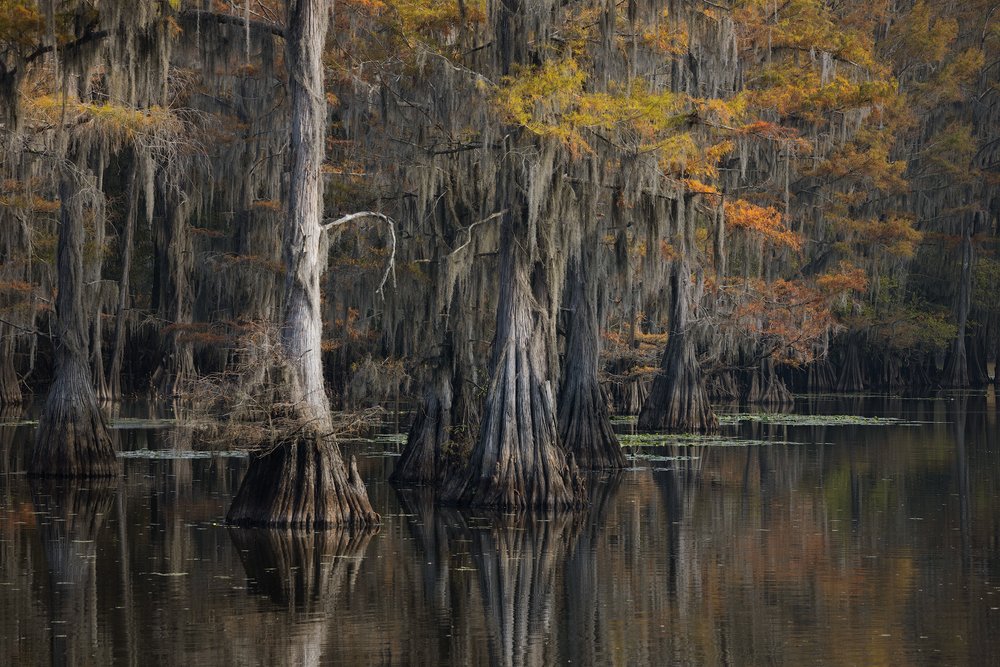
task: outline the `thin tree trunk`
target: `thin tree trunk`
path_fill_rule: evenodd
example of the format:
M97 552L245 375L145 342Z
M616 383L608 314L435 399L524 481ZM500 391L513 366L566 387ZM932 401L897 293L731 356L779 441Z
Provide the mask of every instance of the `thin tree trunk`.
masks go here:
M29 466L29 474L39 476L99 477L116 475L118 465L104 418L98 405L87 360L88 314L83 304L84 278L83 255L84 241L83 208L75 187L74 174L65 174L60 185L61 212L57 256L58 286L54 348L55 374L38 422L35 446Z
M108 395L109 400L120 400L122 396L121 381L121 373L125 339L125 326L135 225L138 212L138 192L137 173L138 169L137 158L134 158L130 171L126 197L128 202L124 230L120 250L122 254L122 270L119 282L117 304L111 356L107 377Z
M326 261L321 255L322 182L320 170L324 151L326 122L322 56L329 19L329 4L321 0L288 0L286 37L289 86L292 101L291 168L288 210L283 230L283 251L286 273L281 341L287 363L289 401L302 429L287 436L273 451L254 456L226 519L232 524L248 526L292 526L315 529L338 525L363 525L379 523L354 462L346 467L331 432L330 409L323 382L321 342L320 277Z
M679 432L712 432L718 429L718 420L711 406L694 349L694 344L688 331L688 294L690 286L690 272L686 261L681 259L674 262L670 278L671 290L671 314L670 333L662 359L661 367L654 379L650 393L639 415L638 428L645 430L661 430Z
M966 333L971 302L973 258L973 251L971 238L972 224L970 220L965 220L963 224L963 233L961 245L961 265L956 306L957 326L956 335L949 353L944 373L943 382L946 386L957 388L965 388L970 386L966 345Z
M191 345L183 340L186 326L191 324L194 293L191 278L193 267L193 250L187 220L188 203L179 198L175 202L173 193L164 193L167 201L163 264L167 269L164 274L165 284L162 303L163 319L168 323L161 341L161 361L152 379L153 388L163 397L174 397L183 394L185 384L193 378L195 373L193 351Z
M611 425L606 398L598 380L598 370L600 351L600 336L596 305L597 293L593 269L596 239L582 249L579 261L568 273L570 319L559 399L558 412L560 441L567 450L573 453L576 463L583 469L625 468L625 459Z
M529 260L526 240L515 232L527 233L527 206L522 192L509 173L501 177L499 197L509 202L508 212L503 216L500 245L497 322L491 360L491 377L478 439L466 467L450 472L441 497L447 503L507 510L568 508L581 504L583 490L576 466L559 445L556 425L554 393L551 378L551 351L547 348L551 315L548 311L548 277L543 262Z
M93 314L90 321L89 351L91 367L92 380L96 397L100 403L108 401L108 391L105 375L103 353L103 323L104 307L102 295L102 283L105 239L106 235L105 220L101 218L94 221L94 231L93 246L96 250L86 269L86 293L90 297L85 299L85 309Z

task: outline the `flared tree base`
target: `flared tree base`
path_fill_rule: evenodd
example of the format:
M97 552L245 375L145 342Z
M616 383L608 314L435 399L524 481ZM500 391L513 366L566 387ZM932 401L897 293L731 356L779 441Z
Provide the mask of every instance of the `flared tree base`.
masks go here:
M764 360L750 375L747 392L744 398L745 403L779 408L794 405L794 397L782 379L778 375L771 360Z
M69 373L53 382L39 419L35 445L28 468L28 475L39 477L113 477L119 472L119 466L108 429L89 382L85 371Z
M227 524L246 527L298 528L308 530L318 530L338 526L370 526L380 523L380 516L373 511L354 459L346 467L335 443L319 436L303 435L282 442L270 452L254 455L227 516Z
M718 430L719 422L711 406L700 369L692 348L681 336L675 336L673 345L669 339L663 366L654 379L650 393L639 415L638 426L639 430L698 433L712 433Z
M439 465L440 456L450 437L452 400L451 383L443 380L437 387L427 389L422 408L416 416L408 434L406 445L390 477L390 481L395 484L414 485L428 485L436 483L440 474Z
M511 349L499 365L498 376L491 385L479 438L467 466L447 469L441 497L444 504L507 511L534 510L548 511L581 508L586 502L583 481L572 454L567 454L558 444L553 399L549 383L540 380L522 350Z
M576 464L583 470L617 469L626 467L625 459L609 418L605 397L596 381L564 389L559 409L559 428L560 440L564 448L573 454Z

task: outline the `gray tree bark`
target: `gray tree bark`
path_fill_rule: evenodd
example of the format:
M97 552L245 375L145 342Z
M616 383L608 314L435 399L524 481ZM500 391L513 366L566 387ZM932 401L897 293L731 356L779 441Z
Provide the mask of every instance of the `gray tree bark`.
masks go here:
M322 56L329 19L329 4L323 0L287 0L286 56L292 105L291 168L287 215L283 230L283 254L286 270L281 340L287 365L289 402L302 428L284 439L273 451L254 456L226 519L231 524L247 526L290 526L315 529L338 525L371 525L379 522L353 460L348 468L332 435L330 409L323 382L321 347L320 277L326 262L321 254L322 184L320 172L325 142L326 120Z

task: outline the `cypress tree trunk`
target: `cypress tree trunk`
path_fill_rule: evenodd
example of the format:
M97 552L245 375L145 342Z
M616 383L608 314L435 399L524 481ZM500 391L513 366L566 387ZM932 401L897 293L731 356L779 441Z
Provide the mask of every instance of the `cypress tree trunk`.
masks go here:
M836 386L837 391L844 392L856 392L865 390L866 384L861 364L861 342L857 333L848 337L844 359Z
M754 370L752 370L747 392L744 398L744 402L770 406L787 406L793 404L793 397L784 382L777 374L773 360L769 357L765 357Z
M128 208L126 213L125 226L120 249L122 253L122 267L119 281L114 333L112 341L111 358L107 374L108 400L120 400L122 396L121 377L125 338L125 322L130 276L134 234L138 208L137 158L133 158L133 163L130 169L126 195Z
M434 370L432 379L425 388L423 402L415 417L408 434L407 444L389 480L395 483L412 484L432 484L437 480L440 469L439 465L442 449L450 439L453 397L450 362L440 362Z
M625 468L625 460L610 421L606 398L598 381L598 369L600 350L600 336L596 304L597 298L596 281L592 276L596 240L582 248L578 263L567 272L569 295L570 320L560 387L558 410L559 438L565 449L573 453L576 463L583 469Z
M441 498L448 503L505 510L570 508L581 504L582 484L571 454L568 459L558 442L553 385L551 376L552 352L549 348L550 320L547 270L543 262L528 257L527 205L520 188L507 173L501 176L499 195L509 208L502 218L499 266L499 293L496 330L491 357L491 377L478 438L466 467L450 471Z
M655 377L648 397L639 415L638 428L645 430L662 430L678 432L712 432L718 429L718 420L711 407L694 349L694 344L688 332L688 294L690 282L690 271L686 262L682 259L674 262L670 276L671 294L671 319L669 336L663 356L660 370Z
M824 356L813 361L807 368L807 380L806 387L809 392L824 392L832 390L836 386L836 381L833 368L828 358Z
M291 526L314 529L337 525L362 525L378 523L379 517L372 509L354 461L346 467L332 435L328 400L324 391L321 355L320 277L325 263L321 253L322 184L320 171L325 143L325 105L322 56L329 16L327 3L322 0L287 0L287 64L292 104L291 171L288 210L283 230L283 251L286 273L281 340L288 368L289 402L302 428L283 439L272 451L254 456L227 517L228 523L246 526Z
M965 388L970 386L970 377L968 366L966 343L966 337L969 313L971 305L973 255L971 236L971 221L967 220L963 224L963 231L961 247L961 268L958 289L956 308L957 323L958 327L944 370L943 383L946 387Z
M58 287L54 346L55 374L39 419L35 444L28 470L29 474L37 476L92 477L112 476L117 473L118 467L110 436L96 398L87 357L88 313L83 303L84 283L83 250L84 244L83 208L71 174L65 174L60 185L61 208L57 257Z
M19 379L14 364L14 356L16 344L13 328L0 322L0 405L7 405L20 404L22 400L22 394Z
M192 324L193 316L194 291L191 279L193 269L194 255L187 219L188 202L183 201L168 201L162 262L166 267L161 307L163 312L162 318L169 323L161 341L161 361L152 379L154 390L163 397L174 397L183 394L185 384L195 376L193 350L190 344L182 340L185 326ZM167 200L172 199L174 193L167 193Z
M707 394L711 400L721 402L734 402L739 400L740 394L735 372L728 370L719 370L709 376L706 380L706 390Z

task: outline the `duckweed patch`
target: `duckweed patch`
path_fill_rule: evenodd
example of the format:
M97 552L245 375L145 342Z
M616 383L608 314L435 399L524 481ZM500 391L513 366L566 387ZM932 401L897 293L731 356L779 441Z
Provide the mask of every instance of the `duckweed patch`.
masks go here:
M213 457L228 458L244 458L248 456L248 452L241 450L213 451L201 450L176 450L166 449L158 450L141 449L128 451L117 452L117 457L128 459L173 460L198 459L208 459Z
M622 448L633 447L734 447L818 444L826 443L808 443L788 441L749 439L712 435L686 434L621 434L617 437Z
M892 417L868 417L857 415L811 415L784 413L735 413L719 415L720 425L735 425L743 422L747 422L786 426L914 426L929 423Z

